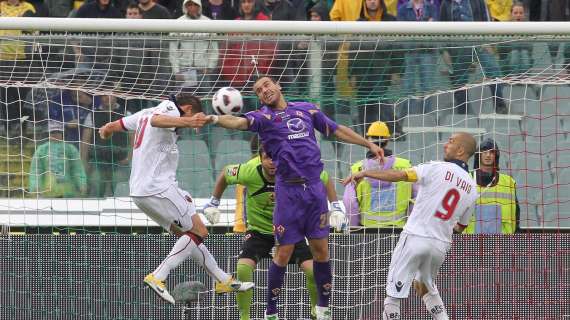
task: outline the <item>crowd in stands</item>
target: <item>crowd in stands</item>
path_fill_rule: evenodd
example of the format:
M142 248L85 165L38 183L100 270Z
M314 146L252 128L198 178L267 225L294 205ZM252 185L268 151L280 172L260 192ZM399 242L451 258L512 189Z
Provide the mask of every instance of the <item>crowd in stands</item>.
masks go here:
M306 92L309 79L307 61L308 43L301 41L223 41L200 40L199 35L178 34L167 42L132 38L126 43L103 37L91 39L87 36L75 45L64 46L64 52L30 52L21 42L2 40L0 44L0 80L17 80L18 73L30 77L29 67L38 61L47 62L41 66L44 73L74 78L83 70L90 75L101 73L102 80L117 84L134 97L149 92L168 93L184 90L205 93L222 86L245 87L257 71L262 74L279 74L286 94ZM375 22L390 21L479 21L570 20L570 4L566 1L544 1L528 0L521 3L510 0L156 0L140 0L133 2L126 0L92 0L84 1L62 0L7 0L0 3L1 17L47 17L224 20L351 21ZM448 68L449 80L453 87L461 87L468 82L471 60L471 49L455 48L440 52L426 44L414 43L413 50L392 50L387 43L379 50L377 41L363 41L355 51L348 42L330 44L323 53L321 91L322 97L352 97L368 108L359 108L358 123L372 123L378 120L386 120L395 139L402 132L396 119L411 113L427 113L434 109L432 101L418 101L394 114L394 108L383 108L377 98L387 96L388 87L395 84L400 85L402 94L419 96L433 90L433 78L440 73L436 61L441 53ZM57 132L55 140L66 142L60 149L73 164L70 168L83 167L74 174L73 181L82 183L88 175L90 183L73 189L81 191L76 196L109 196L118 182L127 181L129 159L128 136L119 134L110 142L99 140L94 129L105 122L152 105L148 100L129 100L129 105L113 96L94 96L79 90L38 90L21 87L3 87L0 96L2 102L1 119L19 119L27 109L34 121L49 120L49 131ZM531 67L531 48L527 43L501 48L477 48L477 53L486 76L493 77L524 72ZM458 113L469 113L466 91L456 90L454 106ZM498 113L507 112L501 85L491 85L490 89L497 98L495 108ZM0 36L17 36L22 31L0 31ZM10 106L27 101L33 103L32 108ZM5 137L11 126L2 124L0 131ZM558 47L556 43L549 48L552 55L556 55ZM253 62L239 57L266 57ZM333 117L336 110L324 110ZM63 188L60 196L70 196ZM570 52L562 54L570 60ZM63 134L57 124L64 126ZM58 151L44 149L44 153ZM37 182L29 188L38 188Z

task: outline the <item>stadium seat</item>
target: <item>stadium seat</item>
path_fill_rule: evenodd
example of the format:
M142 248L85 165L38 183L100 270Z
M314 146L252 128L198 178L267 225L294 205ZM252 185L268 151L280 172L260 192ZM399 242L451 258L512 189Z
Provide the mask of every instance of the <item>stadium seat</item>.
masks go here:
M235 154L240 153L245 153L249 156L251 152L250 149L250 145L249 141L244 140L240 139L224 139L219 142L216 148L215 157L217 158L221 155Z
M427 114L410 114L403 118L402 121L402 125L404 128L407 127L434 127L437 125L437 121L436 117L434 113L431 113Z
M478 117L471 114L465 114L467 115L459 114L447 114L440 118L439 125L441 126L459 128L479 128L479 122Z
M182 140L178 142L179 154L179 169L183 169L202 168L212 168L211 160L207 145L203 140Z
M503 135L507 136L512 135L520 135L521 131L521 125L520 121L516 120L496 119L492 119L486 118L480 120L481 127L486 128L487 134L496 135Z
M525 118L523 122L523 127L529 136L542 137L552 135L558 132L562 132L561 129L562 125L560 120L558 116L552 116L554 115L547 116L543 115L539 115L532 118Z
M250 153L241 151L242 152L226 153L221 153L216 155L215 162L215 171L218 172L223 169L226 165L243 163L249 161L252 157Z

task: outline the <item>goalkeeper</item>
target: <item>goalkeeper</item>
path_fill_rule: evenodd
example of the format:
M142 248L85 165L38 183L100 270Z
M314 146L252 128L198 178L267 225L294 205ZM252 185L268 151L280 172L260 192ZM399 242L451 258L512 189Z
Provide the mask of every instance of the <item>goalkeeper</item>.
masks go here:
M238 184L245 185L247 192L246 205L247 229L237 265L237 278L242 281L252 281L255 266L261 258L272 258L270 253L275 244L273 232L273 212L275 204L274 186L276 168L269 156L260 148L259 155L246 163L226 166L224 170L218 176L210 202L204 208L204 214L211 223L217 223L220 213L218 208L222 194L228 185ZM317 291L313 273L313 264L312 255L306 241L302 240L295 245L294 252L288 263L295 263L302 269L306 277L306 285L310 296L311 316L315 317L315 308L317 300ZM333 211L340 211L344 214L344 206L341 201L337 201L334 183L330 180L326 171L322 171L320 177L327 190L327 195ZM249 320L253 294L251 290L237 294L237 301L241 320ZM341 225L337 225L337 232L341 229Z

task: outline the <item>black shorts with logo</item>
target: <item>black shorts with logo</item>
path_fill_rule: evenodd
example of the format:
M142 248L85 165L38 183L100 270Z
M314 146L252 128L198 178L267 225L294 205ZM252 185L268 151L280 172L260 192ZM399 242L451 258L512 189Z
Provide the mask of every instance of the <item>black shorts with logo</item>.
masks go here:
M246 231L239 258L248 258L254 260L257 264L261 258L266 258L272 259L271 251L275 244L274 236L269 234L263 234L257 231ZM305 261L310 260L313 258L309 247L305 239L295 244L294 251L290 259L289 264L295 264L299 265Z

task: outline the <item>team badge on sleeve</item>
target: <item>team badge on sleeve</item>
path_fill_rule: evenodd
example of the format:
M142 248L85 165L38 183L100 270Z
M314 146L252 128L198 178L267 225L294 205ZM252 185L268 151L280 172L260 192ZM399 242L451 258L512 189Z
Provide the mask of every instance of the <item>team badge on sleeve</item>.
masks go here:
M238 172L238 170L239 166L230 166L232 167L227 167L226 171L226 175L231 176L237 176Z

